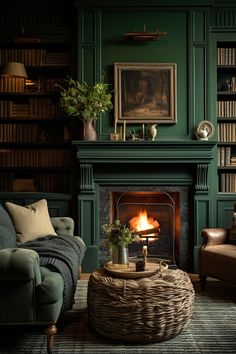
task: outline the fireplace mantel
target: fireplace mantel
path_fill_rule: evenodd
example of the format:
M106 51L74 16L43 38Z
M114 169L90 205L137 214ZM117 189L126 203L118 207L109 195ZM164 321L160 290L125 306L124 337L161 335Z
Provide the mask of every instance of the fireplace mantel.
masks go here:
M118 187L122 189L143 187L148 189L157 188L175 188L185 186L191 189L191 213L193 221L192 230L190 237L193 241L192 257L194 261L194 266L190 271L197 271L198 248L201 242L200 233L201 228L209 226L212 215L212 196L214 192L208 182L209 170L214 168L214 159L216 155L217 141L188 140L182 141L133 142L129 141L125 142L101 141L92 142L84 141L72 141L78 164L77 178L78 194L78 232L84 239L87 246L87 256L83 266L86 271L91 271L100 266L98 257L100 228L99 209L101 195L100 191L106 186L111 190Z
M163 164L168 165L190 165L196 167L195 178L195 187L196 191L208 191L208 165L214 157L214 148L216 145L216 141L202 141L194 140L196 141L146 142L109 142L99 141L95 142L81 141L75 141L72 143L76 146L77 152L77 157L80 167L80 177L79 188L81 193L94 192L94 166L109 164L111 170L115 165L131 166L135 164L140 166L154 166Z
M73 143L77 149L77 158L84 163L128 163L137 162L148 163L152 162L171 163L209 163L213 158L213 149L217 143L216 141L205 141L195 140L191 141L187 141L141 142L131 142L129 141L125 142L99 141L95 142L81 141L73 141Z

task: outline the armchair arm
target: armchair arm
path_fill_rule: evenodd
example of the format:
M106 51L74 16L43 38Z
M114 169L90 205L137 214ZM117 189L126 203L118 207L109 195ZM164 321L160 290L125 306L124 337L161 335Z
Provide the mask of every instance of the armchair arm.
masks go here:
M40 284L41 280L40 270L39 263L39 258L38 253L32 250L26 249L10 248L12 249L4 249L0 250L0 279L5 279L30 280L35 280L35 285Z
M201 232L201 236L203 239L202 247L212 246L222 244L227 240L228 234L228 230L223 228L211 228L207 229L203 229Z

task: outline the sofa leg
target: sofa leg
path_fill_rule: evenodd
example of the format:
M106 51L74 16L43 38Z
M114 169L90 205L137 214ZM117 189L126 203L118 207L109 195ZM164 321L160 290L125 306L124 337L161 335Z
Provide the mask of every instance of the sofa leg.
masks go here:
M207 276L201 274L199 275L200 283L201 290L205 290Z
M52 349L54 336L57 332L57 328L55 324L53 324L49 325L45 330L45 334L47 335L47 353L50 354L52 353Z

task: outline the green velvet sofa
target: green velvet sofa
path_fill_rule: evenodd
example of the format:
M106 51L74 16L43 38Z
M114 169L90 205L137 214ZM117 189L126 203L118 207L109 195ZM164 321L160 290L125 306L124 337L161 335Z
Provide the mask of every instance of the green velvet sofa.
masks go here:
M43 266L40 265L40 257L37 251L28 248L24 248L24 245L19 246L16 240L14 227L11 218L4 207L0 204L0 325L24 325L29 324L42 325L46 326L45 332L47 336L47 349L48 353L52 353L53 336L57 332L56 323L60 315L63 311L63 295L65 288L64 280L62 274L51 267ZM78 265L80 265L84 255L86 248L81 238L77 236L73 236L74 226L73 219L66 217L61 218L51 218L52 226L58 235L66 235L69 237L75 237L80 245L80 252ZM78 267L78 279L79 277L81 267Z

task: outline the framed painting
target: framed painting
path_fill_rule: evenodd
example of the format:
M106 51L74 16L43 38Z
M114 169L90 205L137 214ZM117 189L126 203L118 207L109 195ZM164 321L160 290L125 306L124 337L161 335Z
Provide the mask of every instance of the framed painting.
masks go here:
M177 122L176 109L176 76L177 66L176 64L154 63L114 63L114 70L115 98L114 110L115 108L115 124L126 121L127 124L132 123L158 123L173 124Z

